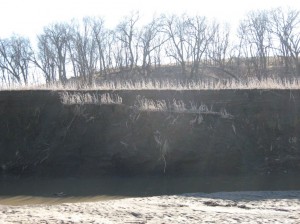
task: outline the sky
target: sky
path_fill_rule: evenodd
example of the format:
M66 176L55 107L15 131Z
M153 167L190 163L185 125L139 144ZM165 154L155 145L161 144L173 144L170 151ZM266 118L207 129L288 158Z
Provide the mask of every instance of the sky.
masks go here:
M74 18L80 19L85 16L99 16L104 17L107 28L112 28L118 24L124 17L132 12L139 11L141 18L141 23L145 23L151 19L155 15L159 15L162 13L179 15L185 13L192 15L202 15L222 22L226 22L236 27L238 23L248 11L258 9L267 9L279 7L288 7L300 10L300 0L0 0L0 38L6 38L13 34L17 34L31 38L35 38L37 34L41 33L45 26L52 23L64 21L68 21Z

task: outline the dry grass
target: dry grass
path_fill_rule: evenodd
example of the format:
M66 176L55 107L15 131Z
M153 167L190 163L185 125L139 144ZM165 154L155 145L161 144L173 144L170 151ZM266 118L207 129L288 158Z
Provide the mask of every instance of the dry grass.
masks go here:
M224 108L220 111L212 111L214 110L208 108L208 106L204 104L198 105L194 102L190 101L187 103L183 102L185 101L173 99L173 101L172 102L168 102L164 100L155 100L146 98L139 95L138 95L134 104L134 108L139 111L149 111L156 112L154 111L168 112L180 114L182 113L187 114L195 114L200 115L205 114L216 115L226 119L232 119L233 117L232 115L228 113Z
M261 80L254 78L249 79L241 81L233 80L222 80L218 81L206 80L207 81L199 80L195 81L195 80L184 81L180 80L156 80L152 79L134 80L108 80L95 83L89 86L85 85L79 85L75 83L70 83L66 85L62 85L61 83L56 83L49 86L44 85L40 85L14 86L8 87L0 86L0 90L54 90L52 91L61 90L176 90L180 91L185 90L213 90L236 89L300 89L300 78L283 79L277 78L266 78Z
M88 93L74 93L62 92L64 93L60 93L60 98L62 103L66 105L75 105L94 104L98 105L105 104L122 104L122 99L119 95L115 94L106 93L102 94Z
M146 98L138 95L135 101L133 106L129 106L136 111L163 112L179 113L190 114L199 114L197 115L206 114L216 115L225 118L230 119L234 117L231 115L224 109L222 111L218 112L208 108L205 104L198 105L194 102L190 101L187 103L183 102L185 101L173 99L172 103L164 100L155 100ZM118 94L112 93L107 93L101 94L91 93L77 92L73 93L65 92L59 93L62 104L69 105L82 105L91 104L95 105L112 104L122 104L122 98Z

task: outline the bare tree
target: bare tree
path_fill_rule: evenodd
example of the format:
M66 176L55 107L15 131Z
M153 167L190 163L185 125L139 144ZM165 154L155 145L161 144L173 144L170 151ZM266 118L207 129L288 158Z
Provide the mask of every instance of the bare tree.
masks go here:
M236 69L232 69L231 63L234 58L232 54L234 52L234 48L231 47L230 42L230 29L228 24L222 25L214 23L212 27L213 30L212 35L214 36L210 36L211 40L208 45L207 49L207 53L209 57L213 64L211 68L214 70L217 70L221 72L221 74L225 74L230 76L231 78L238 79L238 75L236 73Z
M82 23L73 23L71 36L70 39L71 43L69 48L70 54L74 57L75 61L74 65L77 69L84 82L88 84L92 84L93 75L95 74L96 68L97 57L96 50L96 41L93 37L92 32L92 22L91 18L87 17L83 19Z
M154 41L156 46L159 46L153 50L153 54L152 58L153 58L154 67L157 68L161 66L162 64L163 52L163 48L164 44L167 40L168 39L163 36L164 35L159 35Z
M121 70L124 68L122 67L127 67L128 65L127 55L124 49L125 49L124 43L117 38L117 34L115 31L111 31L111 35L110 35L112 39L113 40L111 45L110 45L112 57L112 68L115 70Z
M195 77L195 75L199 74L199 70L202 58L203 58L204 54L207 54L207 50L209 45L212 41L215 33L216 31L216 26L211 26L213 25L208 24L206 17L196 16L194 17L188 18L188 44L190 45L191 53L192 64L191 73L191 77Z
M167 42L166 51L167 56L173 58L176 62L180 64L183 77L186 77L187 73L186 62L189 60L190 56L190 50L189 48L190 46L187 41L187 31L188 21L185 15L183 15L180 17L173 15L168 17L164 16L164 31L167 35L169 41Z
M18 36L12 36L11 38L0 40L0 68L10 76L11 76L10 80L15 81L20 84L24 83L26 85L28 84L29 72L29 66L30 58L32 54L30 42L28 39Z
M246 19L242 20L239 27L239 32L240 36L243 40L244 47L245 51L251 56L248 59L254 69L254 71L258 77L262 77L262 76L267 74L267 60L270 54L271 44L271 36L269 30L270 25L267 11L252 11L247 14Z
M52 46L49 42L49 40L46 35L42 34L37 37L38 40L37 45L38 43L38 48L36 53L32 55L33 56L29 59L35 64L35 66L39 68L41 72L42 72L46 82L46 84L50 84L56 81L56 71L55 67L56 59L55 51Z
M138 13L134 13L130 16L125 18L124 19L117 27L116 32L116 38L122 43L122 47L124 50L125 59L126 67L130 66L129 67L131 71L132 71L136 61L137 61L136 55L136 51L137 43L134 43L137 36L137 32L136 25L139 19L139 15Z
M44 28L44 37L42 37L47 39L46 43L49 45L49 49L53 50L53 51L55 58L55 65L58 71L59 80L64 84L67 80L67 69L66 71L67 58L68 42L70 39L70 26L66 23L58 23L51 25Z
M271 12L272 31L276 36L280 42L280 46L278 49L284 60L286 71L288 74L289 70L290 58L292 59L295 67L295 74L300 77L300 63L299 59L300 49L300 11L296 10L289 9L286 11L281 8L277 8Z
M111 38L109 34L109 31L105 28L104 23L104 19L102 18L90 18L90 23L92 35L92 37L95 41L96 47L97 47L98 61L100 73L101 75L103 74L106 78L107 74L107 68L109 65L109 61L107 57L111 56L110 55L109 48L109 38Z
M155 50L160 48L168 39L162 35L162 27L161 18L153 18L151 22L142 28L140 38L140 45L142 49L142 69L145 76L147 76L148 73L149 75L151 64L151 58L152 54Z

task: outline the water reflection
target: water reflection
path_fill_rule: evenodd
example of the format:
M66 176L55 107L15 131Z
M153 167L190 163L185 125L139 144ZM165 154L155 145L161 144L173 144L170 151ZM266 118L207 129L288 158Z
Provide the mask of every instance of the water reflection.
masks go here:
M248 176L228 176L206 177L193 177L195 176L181 177L153 176L147 177L112 177L90 178L60 178L62 179L27 177L28 178L5 177L0 178L0 204L20 205L29 204L53 204L69 202L97 201L102 200L109 200L130 197L135 197L186 193L199 192L203 192L208 193L222 191L235 191L290 190L300 190L300 181L296 174L286 174L284 175Z

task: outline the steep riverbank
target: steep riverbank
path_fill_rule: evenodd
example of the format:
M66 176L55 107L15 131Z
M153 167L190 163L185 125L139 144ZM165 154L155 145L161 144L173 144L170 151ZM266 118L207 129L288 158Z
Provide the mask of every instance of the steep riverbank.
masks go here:
M300 90L246 90L160 91L127 91L93 91L87 92L71 91L67 93L58 91L0 91L0 169L2 174L26 175L69 176L130 175L148 174L177 175L264 174L273 173L300 172Z

